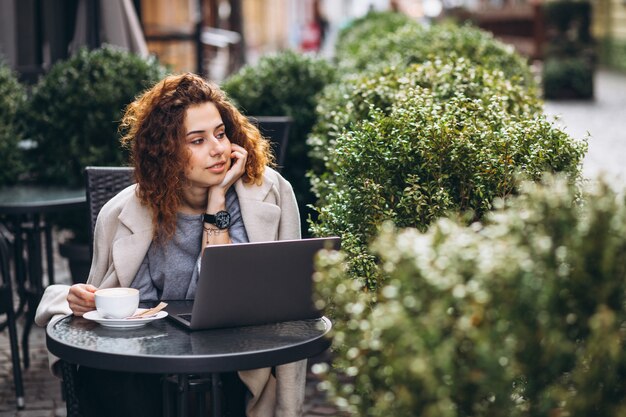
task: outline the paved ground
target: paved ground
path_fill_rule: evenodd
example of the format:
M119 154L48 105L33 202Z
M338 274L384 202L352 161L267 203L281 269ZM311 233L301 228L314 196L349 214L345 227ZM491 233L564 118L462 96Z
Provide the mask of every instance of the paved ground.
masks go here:
M560 116L558 123L572 136L578 138L584 138L589 133L589 148L583 164L583 173L587 178L592 179L603 176L621 191L626 187L626 74L602 70L597 72L595 79L595 101L556 101L547 102L545 106L545 113L549 115Z
M603 174L619 189L626 189L626 125L626 75L605 71L599 71L596 78L596 99L592 101L579 101L547 102L545 108L547 114L560 116L559 122L570 135L581 138L590 132L589 149L583 168L585 176L591 179ZM8 338L6 330L0 334L0 417L16 416L25 417L40 417L65 416L65 410L58 381L48 373L43 329L35 328L31 335L31 368L24 372L27 408L19 412L15 412L15 405ZM306 417L337 415L334 408L328 405L323 394L316 389L317 380L309 374L305 410ZM55 268L58 281L68 280L69 275L63 260L59 258Z

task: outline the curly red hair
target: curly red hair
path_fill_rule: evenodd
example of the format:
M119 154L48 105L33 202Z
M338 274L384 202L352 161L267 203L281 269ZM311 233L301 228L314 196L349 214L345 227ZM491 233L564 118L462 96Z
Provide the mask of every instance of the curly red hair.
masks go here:
M135 170L135 179L138 185L137 196L143 204L151 209L155 240L169 239L174 234L176 227L176 214L181 205L183 188L187 183L185 172L190 156L184 142L186 110L191 106L211 102L217 107L225 127L226 135L230 141L245 148L248 154L243 182L261 184L265 166L275 164L269 143L249 120L237 110L218 86L192 73L167 76L141 95L126 108L120 126L123 144L130 149L131 160Z

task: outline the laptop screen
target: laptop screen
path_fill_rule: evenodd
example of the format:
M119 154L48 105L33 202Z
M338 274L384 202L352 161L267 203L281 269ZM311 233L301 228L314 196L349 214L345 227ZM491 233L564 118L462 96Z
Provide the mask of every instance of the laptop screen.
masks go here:
M204 250L199 279L194 302L181 305L175 303L168 307L169 317L193 330L241 326L284 321L307 319L320 317L321 313L315 309L312 298L312 292L315 255L322 249L339 249L340 239L336 237L209 246ZM181 315L190 315L191 319L187 324Z

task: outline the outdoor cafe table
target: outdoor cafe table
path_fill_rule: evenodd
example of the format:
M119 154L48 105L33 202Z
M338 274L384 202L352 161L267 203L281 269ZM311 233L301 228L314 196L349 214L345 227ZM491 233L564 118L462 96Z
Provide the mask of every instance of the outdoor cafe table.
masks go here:
M0 188L0 218L13 238L13 244L17 289L20 301L18 312L22 312L27 305L26 323L23 331L22 344L24 365L27 369L29 365L28 342L28 336L33 323L36 307L44 290L41 234L44 233L48 284L54 284L54 272L51 227L44 215L54 212L59 212L81 207L86 205L85 189L75 188L22 185Z
M69 316L49 324L46 331L46 342L49 351L63 360L72 364L107 370L144 373L177 374L179 383L178 416L185 416L187 411L183 397L187 374L212 374L276 366L315 356L328 348L330 344L329 333L332 327L331 321L324 317L318 319L294 321L263 325L198 331L188 331L166 318L154 321L143 327L130 329L117 329L107 328L81 317ZM214 390L213 403L214 416L221 415L220 405Z

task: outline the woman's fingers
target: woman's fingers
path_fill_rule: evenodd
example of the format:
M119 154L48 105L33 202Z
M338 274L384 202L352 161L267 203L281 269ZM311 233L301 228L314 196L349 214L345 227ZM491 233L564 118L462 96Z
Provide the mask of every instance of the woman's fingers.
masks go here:
M88 312L94 310L94 308L85 307L77 305L75 305L72 307L72 311L75 316L82 316Z
M236 144L232 144L231 147L231 154L234 152L240 154L238 155L247 156L247 152L244 147L241 146Z
M232 144L230 157L232 157L231 166L224 179L222 182L222 186L226 189L231 186L244 174L247 157L247 151L242 147L236 144Z
M240 164L242 168L245 167L245 163L247 159L247 151L242 147L238 145L234 144L233 144L231 148L231 157L234 157L235 161L233 162L236 164Z
M71 286L67 297L68 304L75 315L80 316L87 312L95 309L95 296L94 294L97 288L89 284L76 284Z
M70 295L81 301L85 303L90 303L95 305L95 291L97 291L97 288L89 284L74 284L70 289Z

